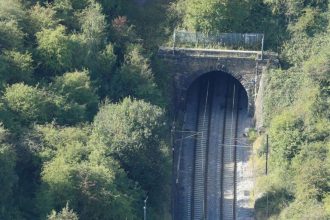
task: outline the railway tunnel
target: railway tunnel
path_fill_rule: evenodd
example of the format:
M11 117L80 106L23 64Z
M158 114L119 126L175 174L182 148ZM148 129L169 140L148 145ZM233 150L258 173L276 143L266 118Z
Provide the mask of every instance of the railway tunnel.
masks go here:
M229 74L219 71L204 74L195 80L187 91L183 123L180 137L176 144L177 151L176 156L174 215L174 220L215 220L248 219L253 217L249 202L251 188L250 173L246 172L247 162L250 152L245 132L252 123L248 113L248 97L246 91L239 81Z

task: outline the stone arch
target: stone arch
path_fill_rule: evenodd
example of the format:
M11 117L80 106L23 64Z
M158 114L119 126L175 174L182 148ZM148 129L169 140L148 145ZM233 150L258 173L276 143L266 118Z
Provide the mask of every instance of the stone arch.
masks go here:
M251 88L251 82L250 82L239 73L233 73L223 68L222 69L210 70L204 71L206 70L199 70L192 73L188 74L189 78L188 76L184 81L183 79L184 85L181 85L182 91L181 90L182 98L180 99L185 100L186 98L187 92L188 92L191 85L197 80L203 76L210 73L225 74L230 76L239 82L239 83L244 89L246 93L248 101L248 111L251 116L253 115L254 107L253 88Z
M208 71L203 70L199 70L190 74L189 73L190 77L186 80L185 81L185 85L184 87L188 89L192 83L200 77L204 75L212 72L216 72L220 74L227 74L231 76L237 80L244 88L247 92L249 90L248 81L239 73L235 73L223 70L224 69L217 70L219 69L214 69L216 70L206 70Z

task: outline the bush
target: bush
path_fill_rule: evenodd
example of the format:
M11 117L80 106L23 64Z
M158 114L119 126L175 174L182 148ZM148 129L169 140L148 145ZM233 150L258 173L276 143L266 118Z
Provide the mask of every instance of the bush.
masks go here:
M156 84L154 78L152 71L149 65L149 61L142 54L141 47L137 45L133 45L129 49L130 52L125 56L125 62L114 76L112 81L111 88L110 96L113 100L118 101L125 97L130 96L135 98L144 99L151 102L156 103L161 100L161 96Z
M53 120L57 113L57 108L55 103L51 99L45 90L40 89L36 87L29 86L22 83L18 83L6 88L4 95L4 99L10 110L16 113L20 121L24 124L28 124L32 122L37 122L42 123Z
M70 101L76 103L84 108L85 114L85 118L91 120L96 112L98 105L98 97L95 93L90 81L89 72L85 70L86 71L77 72L79 71L66 73L62 76L55 77L54 84L54 88L56 92L66 98Z
M62 212L57 213L57 212L53 210L51 214L46 218L49 220L79 220L78 216L77 215L74 211L69 209L69 206L67 202L66 208L65 206L61 211Z
M84 119L86 114L84 106L80 105L75 102L69 101L64 97L41 88L29 86L21 83L18 83L6 88L4 94L4 99L5 105L9 110L15 114L14 119L20 123L25 126L29 125L33 123L37 123L41 124L55 120L56 120L61 124L73 124L79 122Z
M37 129L39 135L39 139L44 146L38 152L45 162L42 170L41 187L38 193L38 203L39 211L42 215L46 215L52 208L59 209L69 202L79 215L80 219L86 220L107 219L136 219L135 201L139 198L139 189L133 186L119 167L118 164L104 154L103 146L96 143L89 145L90 131L88 128L64 128L52 126L39 126Z
M14 204L14 187L17 183L18 179L17 175L15 171L16 161L16 154L12 146L6 143L7 135L7 131L3 127L1 123L0 126L0 175L0 186L1 184L0 191L1 195L0 200L0 219L18 219L17 216L19 215Z
M121 103L115 104L105 104L96 116L93 125L93 134L97 140L100 140L106 147L106 152L119 162L126 172L129 178L138 183L144 191L148 193L151 204L154 204L154 208L158 208L162 205L167 194L167 178L167 156L162 149L163 145L161 141L164 134L164 112L158 107L142 101L134 100L130 98L125 98Z
M69 70L73 70L74 66L73 60L75 55L75 51L73 49L74 43L70 40L70 36L66 35L66 29L63 25L59 25L54 29L44 29L36 34L38 44L37 51L38 56L42 62L43 67L47 70L53 73L60 73Z
M15 51L4 51L0 56L0 78L3 83L7 83L11 84L19 82L31 82L32 80L34 67L33 69L32 58L32 57L30 53L22 53Z
M21 49L23 45L24 35L23 31L21 30L16 21L12 20L6 21L1 21L0 19L0 49Z
M30 26L32 30L29 31L33 33L33 34L42 31L42 29L50 29L54 28L58 25L59 21L56 18L56 11L50 6L52 5L41 6L38 2L36 5L32 6L30 10L29 9Z

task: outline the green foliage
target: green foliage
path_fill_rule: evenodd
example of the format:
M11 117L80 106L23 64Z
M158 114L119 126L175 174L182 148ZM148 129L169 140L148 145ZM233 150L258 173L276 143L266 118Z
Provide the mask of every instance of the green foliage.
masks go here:
M264 74L266 74L266 82L267 86L265 89L264 106L265 104L264 110L265 120L268 124L275 115L281 112L283 108L290 106L294 101L296 97L296 91L301 85L305 78L306 77L302 74L297 73L298 71L293 70L292 73L281 70L270 70Z
M110 97L116 101L128 96L131 96L135 98L143 98L149 101L153 102L157 102L160 98L160 93L154 80L154 77L151 69L149 65L149 60L144 57L141 50L142 49L139 45L134 45L129 48L129 53L125 57L125 63L121 67L118 72L114 75L111 86L111 95Z
M86 158L89 151L87 147L86 148L80 146L80 145L86 146L88 142L89 138L90 129L88 126L66 127L62 128L53 124L40 125L36 125L32 131L26 134L25 139L28 144L29 149L34 153L38 154L38 157L44 162L52 160L56 155L58 151L63 151L68 146L73 145L79 143L79 148L66 149L71 153L69 157Z
M276 212L271 211L272 217L276 219L329 219L327 208L327 198L330 187L329 170L329 138L330 134L329 121L329 59L329 35L326 25L325 17L327 7L321 7L322 2L305 2L288 9L288 16L295 21L289 23L288 28L292 36L284 45L281 55L287 65L286 70L270 71L267 76L267 83L264 102L265 112L270 138L271 151L270 156L271 177L267 177L270 186L284 189L292 195L291 199L285 199L284 206L279 206ZM261 219L265 218L264 207L256 207ZM272 207L278 204L279 195L274 199L269 200L269 206ZM265 195L270 193L271 189L264 189ZM287 3L283 6L288 7Z
M21 29L18 25L16 21L12 20L6 21L1 21L0 19L0 48L3 49L20 49L23 45L24 34Z
M114 48L112 44L108 44L105 48L104 50L98 52L97 56L96 54L96 59L91 59L88 64L88 65L91 70L91 76L92 80L96 81L99 86L99 90L98 92L100 96L100 97L104 98L105 96L109 94L109 92L111 84L111 80L114 74L116 66L117 61L117 57L114 52Z
M1 123L0 128L0 184L1 186L0 191L1 195L0 200L0 219L17 219L18 212L15 209L13 197L14 193L14 186L17 182L17 175L15 171L16 161L16 153L10 145L6 143L7 135L7 131L3 127Z
M11 111L15 112L23 123L29 123L30 121L34 121L45 122L51 120L55 115L54 111L56 108L55 103L53 103L51 99L45 91L37 88L37 87L28 86L22 83L18 83L6 88L4 95L4 100L8 107Z
M289 26L288 29L295 34L300 34L305 33L309 35L312 35L325 29L326 25L325 25L321 22L326 22L321 13L320 10L311 8L307 8L302 11L302 14L297 21Z
M38 45L37 49L38 55L42 61L46 69L52 71L56 73L68 70L72 67L72 60L75 52L71 50L70 45L71 47L70 37L65 33L66 29L64 26L61 25L56 27L56 29L44 29L36 34Z
M49 1L44 0L14 1L0 0L0 91L2 95L0 102L0 119L11 134L9 141L0 141L1 191L3 195L0 200L0 219L46 219L78 219L110 219L139 219L142 214L141 203L145 194L149 192L152 205L149 214L155 219L165 215L168 204L168 173L169 169L167 147L163 137L163 110L144 101L125 101L125 108L132 104L131 115L138 113L141 107L143 114L132 116L132 122L121 113L124 109L116 110L114 114L118 116L115 123L119 125L124 124L122 139L112 137L105 143L96 137L107 137L105 133L98 133L93 126L93 133L89 126L98 109L98 103L108 97L115 101L119 101L130 95L157 104L164 104L157 82L163 83L161 74L154 74L151 69L151 50L145 51L144 49L155 48L163 37L166 21L166 3L159 0L147 3L143 6L132 1L59 0ZM140 157L140 161L134 160L134 152ZM137 136L132 139L129 135L131 131ZM74 212L65 206L68 201ZM112 152L108 149L119 149Z
M77 215L74 211L69 209L69 207L68 202L67 205L60 211L62 212L57 213L53 210L50 215L48 215L47 219L50 220L79 220L78 216Z
M56 92L67 98L67 100L77 103L78 105L82 105L85 109L86 113L86 118L92 119L93 115L96 113L98 102L98 98L92 88L90 79L88 71L76 72L78 71L70 73L66 73L62 76L56 77L54 81L54 88Z
M160 130L162 125L161 120L163 113L161 109L143 101L137 101L130 98L125 98L122 103L116 104L109 104L102 107L95 119L94 125L96 134L100 136L105 144L112 146L109 150L119 156L126 152L132 154L132 155L148 147L146 144L150 142L159 140Z
M143 101L136 101L126 97L120 104L107 104L101 108L94 121L94 134L107 148L107 152L120 162L120 163L128 174L128 176L141 185L142 189L148 192L151 203L155 207L162 205L162 198L166 197L166 189L160 186L166 181L166 156L161 150L161 138L163 134L163 111L159 108Z
M82 12L78 15L80 23L82 32L82 37L85 42L86 42L88 49L90 53L99 50L101 46L105 43L106 39L106 26L107 26L104 13L103 15L102 12L102 8L100 4L93 2L86 8L82 10Z
M329 153L330 142L326 143L313 143L303 147L300 153L294 160L293 168L298 175L295 176L296 192L295 194L297 199L303 201L315 200L319 202L323 199L326 194L324 194L330 190L330 167L327 160L327 156Z
M294 36L284 44L283 49L282 57L285 61L291 65L300 66L302 65L302 63L307 61L310 59L318 59L316 58L325 52L320 53L321 50L325 51L325 48L327 48L330 40L326 31L325 33L321 33L316 35L312 38L307 36L306 34L302 34L300 33Z
M114 32L111 37L113 38L113 42L114 40L118 45L119 48L117 49L122 53L124 53L127 42L128 43L136 42L137 35L135 29L136 28L132 25L131 25L126 16L118 16L117 18L113 19L112 24L112 29Z
M326 195L330 186L328 157L329 145L328 139L329 135L329 120L325 118L323 114L318 114L314 110L318 103L323 103L317 98L319 95L319 88L309 81L304 81L298 88L297 93L301 95L295 97L291 106L285 108L278 112L273 112L274 117L269 125L270 139L271 146L270 167L275 179L281 183L280 186L289 190L294 195L294 201L287 200L288 208L282 206L277 212L272 214L279 215L279 219L300 219L309 218L314 215L319 219L326 219L326 214L322 207L322 200ZM276 205L277 201L270 201L270 206ZM287 89L285 86L282 90ZM282 175L285 171L286 175ZM315 212L312 210L319 210Z
M60 124L70 124L78 122L85 118L85 111L84 106L66 99L65 97L58 95L44 89L41 89L37 87L28 86L22 83L18 83L6 88L3 99L5 104L9 110L15 114L14 119L23 125L28 125L32 122L41 123L49 122L53 120L57 120Z
M132 2L128 0L114 0L110 1L106 0L97 0L102 6L106 15L107 13L109 16L113 16L115 17L119 15L125 14L129 14L124 12L132 8Z
M32 57L30 53L22 53L15 51L4 51L0 56L0 79L3 83L7 83L11 84L19 82L31 82L33 75L34 67L33 69Z
M110 158L105 155L101 145L94 144L89 146L89 129L83 128L59 128L52 126L42 126L37 128L42 135L40 140L47 145L38 151L47 162L43 165L42 178L42 184L38 196L40 213L46 214L53 208L60 209L68 200L81 219L120 219L124 218L134 219L134 199L138 198L138 189L128 188L130 182L115 162ZM125 188L121 187L123 183ZM125 189L125 192L120 191Z
M282 188L283 189L275 189L267 191L266 194L262 195L262 197L258 198L255 203L256 215L256 219L267 219L267 215L270 216L275 216L279 214L284 208L288 206L289 202L293 200L292 195L289 194L286 190ZM267 206L267 199L268 201L268 208ZM268 209L268 213L267 212L267 208Z
M327 216L330 216L330 196L328 193L323 200L324 204L325 214L326 212Z
M147 192L150 199L152 219L165 219L169 192L169 177L168 148L165 141L164 111L155 105L166 106L166 94L170 94L169 83L155 57L155 48L177 28L184 28L206 32L249 32L266 33L266 48L279 51L283 70L271 70L267 73L264 103L266 124L270 139L270 172L267 178L261 178L261 196L255 205L258 218L265 218L264 205L268 194L271 218L288 219L330 219L329 184L330 79L329 16L328 0L291 1L263 0L250 1L206 0L151 1L107 0L29 0L0 0L0 75L1 85L0 118L6 128L11 131L11 139L2 138L3 132L0 128L0 180L1 184L0 219L45 219L47 215L51 219L83 219L139 219L142 213L141 202ZM90 128L89 124L97 111L97 104L107 97L118 104L109 101L102 106ZM257 155L263 157L265 152L261 149ZM68 202L76 214L66 206Z
M161 42L167 39L172 33L172 27L169 27L168 22L168 18L170 14L167 9L168 7L168 2L162 0L144 1L134 1L123 0L119 1L113 1L109 4L117 4L118 11L117 9L118 14L114 16L113 24L118 20L118 16L127 16L126 35L131 42L143 42L144 48L149 49L156 50ZM117 25L114 25L114 29L116 30ZM111 16L114 14L110 12ZM121 29L125 31L125 28ZM102 2L107 2L103 0Z
M300 0L294 1L287 0L283 1L273 0L265 0L265 3L269 4L271 6L273 13L278 14L282 14L287 16L293 18L300 15L304 10L306 8L311 7L324 10L327 9L328 4L326 0L310 0L304 1Z
M33 33L37 33L43 29L50 29L54 28L58 25L59 21L56 17L56 12L51 6L51 5L42 6L38 3L32 7L29 11L30 25L30 27L33 31Z
M272 152L276 161L280 164L277 166L285 166L285 164L289 163L294 156L299 153L301 144L304 142L304 135L303 131L304 125L303 120L295 115L289 112L285 112L280 115L274 118L271 125L270 134L272 138Z
M56 12L57 17L61 20L61 23L65 25L69 30L79 29L79 25L78 19L74 12L76 12L85 8L89 5L90 0L54 0L53 4L53 8Z
M249 15L250 1L234 1L220 0L222 1L214 0L194 0L192 1L184 1L184 11L183 24L187 29L205 32L219 31L220 32L230 32L234 31L238 32L244 29L244 22Z
M254 129L249 129L247 134L248 140L251 142L249 143L253 143L258 138L258 134L256 130Z
M8 20L6 21L14 20L18 22L22 22L26 19L24 17L26 14L24 10L24 8L20 0L13 0L9 1L5 0L0 0L0 20Z
M301 203L302 202L294 202L290 204L290 206L283 210L281 214L278 219L284 220L289 219L316 219L325 220L329 218L329 215L326 215L321 203L314 201L313 201L308 200Z
M318 89L319 91L316 98L315 103L313 107L313 111L316 116L320 118L329 119L330 117L330 113L328 110L330 106L330 102L328 98L330 93L330 64L329 41L325 41L324 46L322 45L319 53L315 56L311 57L308 61L304 63L304 71L308 73L312 81L311 83L318 85ZM329 122L329 120L325 120L325 122Z

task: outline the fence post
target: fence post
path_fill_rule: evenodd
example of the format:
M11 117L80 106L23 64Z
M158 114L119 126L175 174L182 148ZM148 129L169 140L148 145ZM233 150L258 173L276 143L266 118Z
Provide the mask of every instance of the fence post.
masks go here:
M262 43L261 48L261 60L263 60L263 56L264 44L264 33L262 36L262 40L261 45Z
M148 196L147 196L144 201L144 208L143 206L144 214L144 220L147 220L147 202Z
M173 37L173 52L175 50L176 36L176 30L174 30Z
M266 166L265 171L266 177L267 175L268 176L268 162L269 146L269 137L267 133L266 135ZM269 193L267 193L266 202L266 214L268 220L269 214ZM268 177L267 178L267 186L268 184L268 180L269 182Z
M266 177L268 174L268 159L269 155L268 157L269 151L269 137L267 133L266 136L266 158L265 171Z

